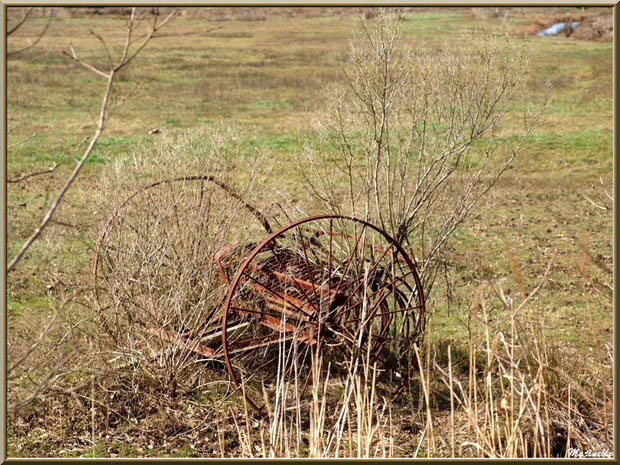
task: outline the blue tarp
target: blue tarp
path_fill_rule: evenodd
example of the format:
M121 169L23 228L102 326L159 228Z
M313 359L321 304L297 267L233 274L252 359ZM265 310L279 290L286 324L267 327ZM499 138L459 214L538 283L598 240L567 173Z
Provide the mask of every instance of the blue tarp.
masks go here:
M537 36L554 36L565 30L567 26L572 30L576 28L579 24L578 20L570 23L557 23L537 33Z

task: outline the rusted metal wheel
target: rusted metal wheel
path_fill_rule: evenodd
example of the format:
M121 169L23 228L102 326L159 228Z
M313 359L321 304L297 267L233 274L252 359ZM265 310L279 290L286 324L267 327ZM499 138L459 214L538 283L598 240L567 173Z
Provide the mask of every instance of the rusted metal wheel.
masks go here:
M286 384L294 387L298 402L317 375L315 362L318 356L323 367L338 369L339 365L348 365L349 373L359 357L366 357L385 374L397 365L397 358L403 356L422 335L424 328L424 297L415 262L396 241L380 228L359 219L337 215L323 215L298 220L269 235L251 251L240 267L232 280L224 306L222 324L222 348L228 371L233 382L242 389L249 404L259 412L264 410L269 386Z
M266 218L227 185L211 175L199 175L157 181L131 194L115 209L106 222L97 241L92 262L93 299L101 326L116 340L124 340L122 345L136 350L154 352L166 346L173 345L206 355L210 353L205 347L220 344L221 307L225 297L228 283L213 258L222 246L235 240L243 244L256 244L271 228ZM240 263L244 255L228 256L229 264ZM238 252L245 253L241 247Z

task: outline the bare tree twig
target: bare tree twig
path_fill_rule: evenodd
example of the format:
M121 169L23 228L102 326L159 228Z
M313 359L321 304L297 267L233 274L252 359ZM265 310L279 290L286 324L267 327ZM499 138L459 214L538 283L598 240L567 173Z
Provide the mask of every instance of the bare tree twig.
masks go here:
M108 63L112 69L114 67L114 63L112 57L105 41L100 34L96 33L93 29L89 32L100 41L108 59ZM75 53L74 49L72 53Z
M116 75L124 67L130 63L147 44L155 32L165 25L177 14L178 10L174 10L162 21L158 24L155 18L149 31L144 39L134 50L130 50L132 34L136 26L136 8L133 7L127 25L127 38L120 58L116 64L106 73L83 61L79 58L73 46L70 47L72 54L64 53L69 57L94 72L106 78L106 85L101 104L99 118L96 130L81 158L56 197L40 224L22 246L7 267L7 272L11 271L31 245L37 239L52 217L66 193L71 186L92 152L105 127L108 115L108 106Z
M105 78L109 78L109 73L105 73L94 66L81 60L72 44L70 44L70 48L71 54L65 51L61 52L81 65Z
M28 45L20 49L12 51L7 51L7 57L16 55L30 49L36 45L40 41L47 31L52 21L53 14L51 14L48 19L45 25L39 33L34 40L30 40ZM9 35L17 30L24 22L30 12L31 8L29 8L27 14L25 14L23 20L14 27L11 32L6 34Z
M16 24L7 31L6 35L9 36L18 30L26 21L28 17L32 11L33 7L28 7L22 17L18 20Z
M610 209L610 208L604 205L600 205L598 204L588 197L583 193L581 193L582 197L583 197L594 206L604 211L606 211ZM605 193L611 198L607 192Z
M65 164L68 160L72 159L75 160L74 155L78 150L81 145L89 139L85 138L77 147L73 154L72 154L60 162L56 162L51 166L43 170L35 171L30 173L26 173L16 178L11 179L7 179L7 183L18 183L30 178L33 177L53 172L59 167Z
M31 135L22 140L11 145L7 146L7 150L10 150L23 144L37 135L36 133L35 133ZM7 133L9 135L16 126L16 125L9 128L8 127Z
M18 183L30 178L37 176L54 172L57 168L61 166L69 160L68 158L60 162L56 162L51 166L43 170L33 172L22 175L20 177L11 179L7 179L7 183Z

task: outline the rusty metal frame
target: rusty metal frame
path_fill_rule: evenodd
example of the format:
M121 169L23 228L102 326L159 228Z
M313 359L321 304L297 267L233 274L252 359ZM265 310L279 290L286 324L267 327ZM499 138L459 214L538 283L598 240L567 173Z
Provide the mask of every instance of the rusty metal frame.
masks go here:
M185 348L203 356L222 360L236 388L241 388L247 403L259 413L263 413L261 408L246 394L233 366L232 357L239 350L252 350L253 346L242 346L236 349L229 347L229 333L230 314L239 313L232 304L235 293L244 274L259 265L253 263L254 259L280 236L293 229L317 220L330 220L330 231L308 229L311 233L347 237L354 240L354 235L341 231L332 231L333 220L352 222L379 234L388 245L385 250L365 243L381 256L374 267L389 253L400 263L404 263L409 269L407 273L373 291L372 296L384 292L387 286L399 280L403 282L411 274L413 278L419 306L383 312L384 308L379 308L375 316L381 316L381 329L378 337L385 339L393 313L418 309L414 338L422 336L425 328L425 298L415 259L404 250L403 246L385 231L367 221L350 216L334 214L317 215L296 220L274 231L264 215L229 186L212 175L197 175L161 180L147 185L135 191L119 204L108 218L97 240L92 259L92 292L95 308L103 327L111 335L99 298L97 285L99 260L104 241L114 220L122 214L122 209L137 196L150 189L169 183L191 181L209 181L237 200L256 218L268 235L258 244L239 245L235 242L226 245L219 249L213 258L223 282L229 286L224 303L216 320L222 323L212 327L216 330L211 335L214 340L220 338L221 346L215 349L202 345L200 340L193 338L191 333L179 333L161 328L149 328L151 333L160 335L164 341L174 345L183 344ZM276 304L265 298L267 308L277 305L276 311L281 312L301 310L299 315L309 320L314 316L310 295L317 299L317 289L314 282L304 281L305 270L300 277L292 277L300 291L299 298L288 295L278 295L274 289L266 289L257 281L247 287L253 291L264 294L270 292L277 296L271 298ZM260 324L275 330L280 329L280 335L273 336L274 340L268 339L263 345L290 339L285 333L294 329L291 325L276 318L265 310L255 310L261 317ZM359 290L362 283L358 283L346 299L340 294L343 277L347 274L362 235L356 239L354 250L335 289L328 289L330 307L337 298L344 299L336 305L344 307ZM225 254L237 250L248 254L231 279L231 271L226 265ZM309 345L317 343L312 330L301 333L301 341ZM312 243L306 244L302 237L301 241L306 266L308 266L307 249ZM332 243L330 239L328 267L332 268ZM281 281L286 279L282 273L273 270L273 276ZM359 321L361 325L367 324L359 318L343 322L348 323ZM413 291L411 285L405 284Z
M307 222L328 219L332 220L336 219L354 222L371 229L378 233L391 244L404 259L413 276L419 296L419 334L423 334L425 323L425 300L421 281L417 272L417 265L415 259L409 256L398 242L382 229L366 221L349 216L333 214L326 214L302 218L282 227L276 231L271 233L253 249L238 269L230 284L223 310L221 335L222 341L222 349L226 367L233 382L238 389L242 387L231 362L231 354L229 350L227 330L231 305L237 287L246 270L257 255L272 241L282 234ZM263 413L261 408L250 398L245 393L243 389L244 396L251 407L259 413Z

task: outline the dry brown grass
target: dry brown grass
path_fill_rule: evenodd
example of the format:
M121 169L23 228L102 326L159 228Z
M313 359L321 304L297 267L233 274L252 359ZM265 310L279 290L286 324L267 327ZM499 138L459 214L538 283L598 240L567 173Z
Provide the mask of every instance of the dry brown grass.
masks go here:
M494 330L488 305L483 299L477 313L483 318L469 347L469 360L479 360L475 365L455 368L450 356L441 362L433 362L433 369L445 387L450 398L450 414L455 424L445 423L438 434L444 445L444 451L448 451L448 439L457 443L456 456L495 457L567 457L571 449L593 451L611 451L613 434L611 419L613 353L610 345L605 361L586 360L578 364L566 364L566 355L558 345L548 342L544 335L545 318L529 302L536 292L518 302L504 295L502 289L498 287L498 296L509 323L505 331ZM596 394L590 391L585 381L597 385Z
M311 359L312 380L310 390L302 394L291 378L278 374L271 385L266 386L267 416L257 415L245 402L240 392L232 392L222 367L205 365L189 379L180 379L176 394L161 388L166 385L132 366L123 366L96 378L96 385L84 387L73 396L53 397L36 401L33 408L11 416L11 424L28 438L30 447L43 441L36 419L59 417L57 425L45 428L52 456L61 449L99 455L149 455L153 444L159 444L157 454L183 452L191 456L264 457L566 457L571 449L605 453L613 447L612 394L613 348L608 345L605 359L578 358L568 348L547 339L544 330L548 310L539 308L535 298L542 282L524 298L515 300L505 294L499 285L481 284L466 321L470 331L467 341L445 340L430 327L424 344L414 349L418 369L411 373L408 391L394 399L386 396L385 384L367 351L347 362L343 373L326 366L320 352L313 352Z

